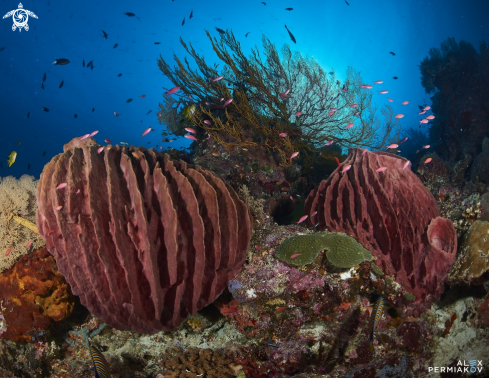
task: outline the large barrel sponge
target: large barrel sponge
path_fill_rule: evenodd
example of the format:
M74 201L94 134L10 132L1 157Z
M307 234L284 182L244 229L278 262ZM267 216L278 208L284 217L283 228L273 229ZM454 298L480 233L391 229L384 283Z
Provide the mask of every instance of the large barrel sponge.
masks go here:
M396 281L407 291L415 296L415 300L408 307L402 306L406 312L418 314L428 307L432 301L437 301L444 288L444 284L455 258L457 247L457 236L451 221L440 217L436 201L428 190L406 164L408 160L386 152L364 152L360 149L351 149L347 158L331 175L328 180L322 181L317 189L313 189L305 201L305 214L309 215L307 222L312 226L317 224L316 229L342 232L354 237L377 258L376 263L386 274L394 276ZM350 169L340 173L346 165L351 165ZM387 169L378 171L382 166ZM408 303L397 303L403 305Z
M130 147L108 146L98 154L99 147L93 138L83 140L76 138L64 146L64 153L57 155L43 168L37 193L38 208L37 225L49 251L55 256L59 269L83 304L95 315L114 328L153 334L161 330L174 330L188 316L214 301L243 265L252 230L252 217L248 209L229 185L212 173L201 168L174 161L152 149ZM67 187L56 189L61 183L66 183Z

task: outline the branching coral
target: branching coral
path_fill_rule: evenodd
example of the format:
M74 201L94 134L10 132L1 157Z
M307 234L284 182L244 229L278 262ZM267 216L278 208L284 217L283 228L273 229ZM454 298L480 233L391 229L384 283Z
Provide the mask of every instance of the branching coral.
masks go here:
M220 41L206 33L217 56L226 65L220 73L217 68L208 66L203 57L181 39L184 48L196 62L199 70L192 70L187 59L183 62L174 55L177 66L173 70L161 56L158 63L161 70L173 83L181 88L183 93L177 105L193 102L198 105L194 116L190 119L194 125L201 128L230 151L236 146L247 147L260 145L279 155L283 166L290 166L290 155L297 150L303 152L307 164L320 157L316 150L327 140L345 147L356 146L367 146L373 148L381 148L387 139L397 130L398 122L393 116L392 108L385 106L381 111L384 121L382 127L376 107L372 103L372 93L359 88L363 80L351 67L347 71L347 78L343 84L336 80L334 74L330 77L314 60L304 57L298 52L293 53L287 45L282 48L280 56L276 48L267 38L263 37L264 58L257 49L247 58L243 53L239 43L231 32L221 35ZM161 108L166 110L173 100L167 98ZM355 127L345 129L349 123L354 123ZM231 103L224 105L222 101L230 99ZM220 76L224 78L217 80L211 80Z
M20 256L27 254L29 252L42 247L45 243L39 238L32 226L35 226L36 212L37 208L36 199L37 182L33 176L24 175L18 180L11 176L0 178L0 273L13 266ZM31 248L25 248L29 240L33 242Z

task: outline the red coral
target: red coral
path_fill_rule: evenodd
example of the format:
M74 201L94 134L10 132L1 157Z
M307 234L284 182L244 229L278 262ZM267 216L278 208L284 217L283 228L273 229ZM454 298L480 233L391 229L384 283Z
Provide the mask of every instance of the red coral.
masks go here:
M60 270L72 287L73 292L92 313L114 328L155 334L160 330L174 330L188 316L212 302L223 290L228 282L242 267L251 235L252 218L248 209L232 189L214 174L199 167L173 161L153 150L132 147L108 146L99 154L99 147L91 137L83 141L78 138L64 146L64 152L54 158L45 167L41 176L37 196L38 204L37 223L41 236L46 239L48 249L55 257ZM56 189L62 183L67 183L66 188Z
M306 200L305 213L309 215L308 221L311 226L318 224L317 229L344 232L354 237L377 257L376 263L386 274L394 276L397 282L417 298L410 304L421 312L433 301L438 300L449 270L454 261L457 247L457 239L455 229L450 221L440 217L435 199L411 170L409 166L404 169L406 159L384 152L363 152L359 149L352 149L347 159L328 179L321 182L318 188L312 191ZM352 167L344 173L340 172L348 165ZM385 171L376 171L382 167L387 167ZM397 299L407 304L403 299Z

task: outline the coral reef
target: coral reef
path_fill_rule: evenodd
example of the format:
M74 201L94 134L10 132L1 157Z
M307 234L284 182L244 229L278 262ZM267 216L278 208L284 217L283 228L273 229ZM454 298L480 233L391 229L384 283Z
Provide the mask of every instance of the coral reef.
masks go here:
M399 300L397 305L406 305L417 314L429 307L430 303L437 300L443 291L447 274L455 259L457 240L455 229L450 221L439 217L439 213L435 199L408 167L404 168L407 161L403 158L384 152L366 152L359 149L351 149L348 157L331 176L310 193L306 201L305 212L308 216L307 222L318 229L343 232L354 237L377 258L376 264L387 274L395 277L396 282L417 298L412 302ZM381 167L386 169L382 171L376 171ZM341 173L348 165L350 168Z
M54 259L45 248L43 248L20 258L13 267L0 274L0 311L3 315L3 330L0 334L0 338L11 340L18 342L25 341L35 343L43 335L53 321L61 321L70 315L74 306L74 299L70 289L63 276L59 273Z
M477 279L489 269L489 222L485 221L475 220L465 235L460 247L458 256L450 274L451 280L456 281L462 280L468 282L474 279Z
M484 150L477 155L473 162L470 173L470 178L472 181L479 180L484 183L489 184L489 149Z
M356 266L365 261L372 261L372 254L353 238L343 233L336 233L320 232L312 235L304 235L296 236L286 240L275 249L274 257L289 264L297 266L301 266L312 263L321 251L326 250L325 256L332 265L339 268L351 268Z
M174 162L152 150L131 147L107 146L101 154L93 137L83 140L77 138L64 146L64 153L57 155L44 168L38 188L38 203L37 222L40 234L46 239L48 250L55 256L59 269L90 312L117 329L134 330L151 334L163 329L174 330L185 318L213 301L222 291L228 282L242 267L251 235L252 219L248 209L232 189L214 174L197 166L191 166L182 161Z
M178 105L194 104L196 109L190 120L198 130L197 137L204 140L206 133L230 152L235 147L258 147L277 157L281 166L290 166L291 154L300 151L308 166L319 157L317 147L332 139L340 146L367 146L378 149L383 147L387 139L398 131L399 124L390 106L384 106L379 113L376 106L372 104L372 93L363 91L360 86L363 82L358 72L348 68L345 83L339 83L334 74L329 76L316 61L303 56L298 52L293 53L287 45L281 49L281 57L275 46L263 36L264 59L254 49L250 58L245 56L232 32L222 33L219 40L206 32L214 51L225 67L220 73L216 67L208 66L206 62L193 48L180 39L183 48L195 61L199 69L194 72L174 54L176 65L173 70L161 56L158 62L159 68L183 93L178 102L166 95L164 103L160 105L162 117L171 118L173 123L181 123L176 117ZM348 131L343 127L349 123L356 123L357 127ZM328 112L333 107L335 111Z
M489 45L483 40L479 45L479 52L468 42L462 40L458 42L452 37L442 42L440 48L431 48L428 56L421 62L420 67L422 78L421 82L427 93L434 93L432 100L432 111L436 117L430 126L429 132L431 143L439 155L446 160L452 162L460 159L462 153L469 154L473 159L481 150L481 143L484 137L489 136L487 125L489 121L489 111L486 105L489 100L489 91L481 89L480 83L489 79L489 72L487 61L489 54ZM463 75L458 74L463 71Z
M183 352L178 349L174 351L167 350L163 364L165 378L195 378L199 377L208 378L231 378L237 376L242 367L232 363L232 360L225 357L217 352L210 349L190 348Z
M33 176L24 175L18 180L11 176L0 178L0 273L13 266L21 256L40 248L45 244L38 236L33 228L37 210L36 193L38 183ZM32 241L32 245L27 247L28 241Z

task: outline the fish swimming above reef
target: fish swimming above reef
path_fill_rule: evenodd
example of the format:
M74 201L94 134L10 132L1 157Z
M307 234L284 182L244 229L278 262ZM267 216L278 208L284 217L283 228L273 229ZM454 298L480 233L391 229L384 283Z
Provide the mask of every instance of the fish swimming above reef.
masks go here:
M116 43L113 47L114 49L118 47L118 43Z
M291 39L295 44L296 42L296 40L292 33L290 32L286 25L285 24L285 28L286 28Z
M130 98L126 100L126 103L129 103L133 101L133 100L134 99Z
M185 17L184 17L181 25L184 26L185 22Z
M214 28L221 34L225 34L226 32L223 30L217 27Z
M122 73L120 73L116 76L121 77L122 75Z
M190 20L193 16L193 11L192 9L189 17Z
M64 84L64 80L62 80L59 86L60 90L62 88Z
M188 120L190 120L194 114L196 110L196 108L195 104L191 104L183 108L182 113L183 117L187 119Z
M154 42L155 46L156 45L162 44L159 42Z
M101 30L103 34L105 39L107 39L108 38L108 34L103 30Z
M48 151L44 151L42 155L43 156L45 156L47 152Z
M294 8L285 8L285 10L290 11L294 10L292 9Z
M396 80L399 78L396 76L394 76L393 79Z
M42 107L43 111L45 112L49 112L49 109L45 107Z
M375 328L379 321L382 315L382 311L385 304L385 299L384 295L379 295L375 303L374 308L372 312L371 318L369 322L369 328L370 332L369 336L370 342L370 350L373 351L373 340L374 332Z
M388 52L392 55L394 56L397 55L393 52Z
M110 378L111 374L110 373L110 369L109 364L106 360L102 353L96 348L92 345L90 345L90 354L92 361L94 365L95 374L95 378Z
M42 82L44 83L46 79L46 73L44 73Z
M245 35L246 38L250 33L251 32L247 32Z
M8 161L8 166L11 167L14 163L16 161L17 153L16 151L12 151L8 156L7 163Z
M27 117L28 119L30 116L30 112L28 110Z
M82 63L84 68L85 66L85 62L83 58Z
M123 14L129 17L133 17L136 15L134 13L130 12L126 12Z
M64 58L59 58L61 59L55 59L55 61L51 64L58 65L66 65L70 63L70 61L69 60Z

